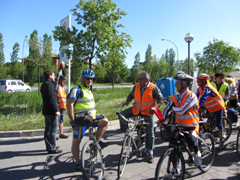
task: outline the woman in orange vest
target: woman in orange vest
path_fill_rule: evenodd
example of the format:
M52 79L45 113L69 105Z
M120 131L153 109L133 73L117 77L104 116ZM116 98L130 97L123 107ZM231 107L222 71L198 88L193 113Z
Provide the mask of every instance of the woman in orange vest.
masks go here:
M59 138L68 138L68 136L64 134L63 133L63 123L65 119L66 105L66 93L64 89L64 86L66 79L62 74L59 79L59 83L58 98L60 106L60 114L59 131Z
M177 89L177 91L166 106L163 111L164 120L169 110L171 109L176 113L175 116L175 122L182 125L184 127L186 127L190 134L186 135L185 135L188 145L193 148L194 152L194 164L199 167L202 163L200 150L199 152L198 147L198 141L196 137L199 132L199 112L198 114L199 105L197 97L194 93L189 90L189 86L193 81L193 77L190 76L182 72L178 74L173 78L177 80L175 86ZM161 123L160 126L162 125Z
M134 99L133 107L131 107L122 111L121 114L127 118L132 117L139 115L142 115L145 119L145 120L148 124L146 128L146 146L144 150L143 154L146 154L148 157L148 161L149 163L153 163L153 153L155 136L154 133L154 127L155 123L153 114L154 114L153 110L159 108L164 101L163 97L159 88L155 85L150 82L149 81L150 78L148 73L144 71L141 71L138 78L138 82L133 88L133 89L128 96L126 102L121 107L128 106L130 102ZM119 117L121 132L125 132L127 128L127 124L125 124L123 120Z
M196 94L199 99L199 105L201 109L202 105L204 107L210 112L213 112L213 114L216 118L216 123L218 127L219 131L219 136L220 138L219 143L219 147L221 150L224 146L223 135L223 129L222 119L223 111L225 108L224 100L223 99L216 89L210 84L209 80L209 76L206 74L199 74L197 78L197 82L199 87Z

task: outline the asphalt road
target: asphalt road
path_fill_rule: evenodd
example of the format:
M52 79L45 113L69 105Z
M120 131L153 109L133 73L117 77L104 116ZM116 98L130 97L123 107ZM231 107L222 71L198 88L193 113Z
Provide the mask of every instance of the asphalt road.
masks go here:
M0 138L0 180L11 180L26 179L31 180L64 179L83 179L82 173L76 170L74 161L71 152L72 133L69 133L69 139L58 139L57 144L63 152L57 155L49 155L45 150L45 144L42 136L23 138ZM216 156L213 165L209 171L203 174L197 167L193 166L190 167L186 164L186 170L185 179L198 180L240 180L240 158L236 152L236 140L238 128L234 126L232 134L230 138L227 142L225 148L221 151L216 144ZM154 153L155 158L152 164L147 163L146 159L133 157L128 163L124 172L122 179L131 180L150 180L154 179L155 168L160 157L166 149L168 145L168 143L162 141L159 134L159 129L157 129ZM116 121L115 125L110 126L104 136L103 141L111 144L103 150L105 162L105 171L104 175L105 179L113 180L117 179L117 170L119 155L120 154L123 137L123 133L120 133L118 121ZM84 137L80 147L82 147L84 143L88 138Z

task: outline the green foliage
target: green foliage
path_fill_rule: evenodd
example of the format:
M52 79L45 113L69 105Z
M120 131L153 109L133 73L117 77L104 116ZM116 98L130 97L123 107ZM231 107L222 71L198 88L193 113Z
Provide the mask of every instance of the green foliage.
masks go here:
M219 71L223 72L228 73L235 69L235 67L239 64L240 56L240 50L228 44L221 40L221 41L214 39L213 42L210 41L207 46L203 48L203 54L201 55L200 53L196 53L195 56L197 60L197 65L199 69L199 72L206 72L209 74L214 74Z
M42 48L43 46L43 54L42 54L43 56L40 63L42 68L43 66L44 68L44 70L52 69L53 68L52 61L52 37L47 35L48 34L44 34L43 37Z
M118 24L118 20L122 18L126 13L118 8L116 10L117 5L110 0L80 0L75 9L72 9L73 14L76 18L77 24L81 26L79 29L81 29L80 31L76 28L72 26L72 30L68 29L66 30L62 27L57 26L55 31L53 31L55 40L60 40L62 44L72 44L73 48L72 52L66 49L68 56L72 55L73 59L81 57L83 59L89 62L91 68L92 59L97 57L100 58L108 53L112 48L117 48L120 52L120 50L130 46L131 37L125 33L118 34L117 28L124 26L122 24Z
M94 70L95 76L94 81L99 82L97 83L101 83L104 82L105 76L106 78L106 73L107 73L106 69L103 65L102 67L102 64L98 63L95 67Z
M19 46L20 46L19 43L16 42L13 47L13 52L11 54L11 66L12 64L11 68L12 70L10 71L12 71L11 75L12 73L12 78L14 78L18 75L15 74L17 74L16 69L16 64L17 64L19 59L18 54L20 49Z
M135 56L135 60L133 65L131 69L131 73L130 75L131 81L134 85L137 81L137 79L140 72L140 53L138 52Z
M3 40L3 36L0 32L0 70L1 68L0 75L0 79L3 79L5 76L5 72L4 74L5 70L3 66L4 61L5 63L5 58L3 49L4 47Z
M152 71L152 66L151 68L152 62L152 58L153 60L152 53L152 47L149 43L148 46L148 47L145 54L145 58L143 70L147 72L151 75Z

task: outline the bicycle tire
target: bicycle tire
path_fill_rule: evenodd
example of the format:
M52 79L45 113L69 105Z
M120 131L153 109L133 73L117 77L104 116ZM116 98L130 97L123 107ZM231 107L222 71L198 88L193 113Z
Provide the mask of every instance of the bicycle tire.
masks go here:
M89 140L84 144L81 155L82 165L83 170L82 171L83 174L85 179L89 180L90 179L97 179L99 180L103 178L104 172L104 163L100 145L92 140Z
M240 155L240 128L239 127L237 138L236 143L237 153L239 157Z
M131 142L131 137L129 136L125 136L122 147L119 159L118 166L118 178L119 180L122 175L125 169L125 167L127 163L128 159L130 159L132 155L131 154L130 148Z
M224 120L226 121L226 125L225 132L222 133L225 133L224 142L226 142L229 138L231 136L232 128L232 124L230 120L228 118L224 117L223 116L222 121ZM216 125L216 121L214 121L211 127L211 131L210 132L213 136L215 138L215 142L218 143L219 143L219 134L218 127Z
M199 169L203 172L207 172L211 167L213 163L215 155L215 147L214 140L213 136L209 133L204 133L201 137L205 142L205 143L200 139L198 139L199 147L199 149L201 153L202 163L199 167Z
M176 152L177 150L173 148L168 148L165 152L160 158L156 167L155 174L155 180L166 179L175 179L180 180L184 179L185 167L185 161L183 155L181 151L178 151L179 155L179 158L178 158L181 162L179 163L180 162L176 159ZM177 165L177 167L174 166ZM176 163L177 161L178 163Z

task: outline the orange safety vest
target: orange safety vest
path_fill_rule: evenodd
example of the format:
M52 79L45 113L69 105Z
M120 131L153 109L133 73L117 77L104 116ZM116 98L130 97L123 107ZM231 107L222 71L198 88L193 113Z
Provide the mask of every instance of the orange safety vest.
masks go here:
M221 109L225 110L225 106L224 101L220 94L218 92L211 84L208 83L204 86L203 91L201 87L198 88L199 93L202 97L205 88L208 87L218 95L215 97L208 96L208 97L204 103L203 106L208 109L209 112L215 112Z
M155 85L151 83L152 84L148 87L146 89L141 98L140 87L139 83L137 83L135 88L134 95L135 103L134 101L132 111L134 115L138 115L141 110L141 114L148 115L151 108L155 106L156 102L156 99L153 99L152 94L152 89L153 89Z
M185 114L181 115L177 113L176 112L175 118L175 122L184 126L185 127L197 127L194 129L199 135L199 115L198 111L199 107L199 103L197 99L197 110L195 110L192 108L189 109ZM189 91L184 95L184 96L182 100L181 101L180 105L178 106L177 98L176 97L176 92L172 98L173 101L175 105L175 107L182 107L185 103L187 99L187 97L193 92Z
M60 109L66 109L66 94L64 89L62 88L64 87L59 86L58 100L59 100L60 105Z

